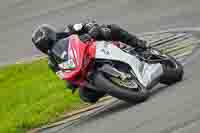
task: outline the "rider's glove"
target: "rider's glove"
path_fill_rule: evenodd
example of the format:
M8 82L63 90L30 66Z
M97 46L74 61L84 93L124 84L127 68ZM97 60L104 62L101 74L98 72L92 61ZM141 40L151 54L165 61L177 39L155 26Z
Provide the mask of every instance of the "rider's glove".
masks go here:
M88 34L82 34L84 35L80 35L79 38L82 42L86 42L92 39L92 37Z
M98 39L96 38L101 37L105 40L111 40L111 30L105 26L101 26L97 25L95 26L93 26L88 32L88 34L94 39Z
M89 21L91 22L86 22L84 25L84 29L85 31L89 31L94 27L98 26L98 24L94 21Z
M100 34L100 27L98 26L93 26L88 32L89 35L94 39L96 39Z

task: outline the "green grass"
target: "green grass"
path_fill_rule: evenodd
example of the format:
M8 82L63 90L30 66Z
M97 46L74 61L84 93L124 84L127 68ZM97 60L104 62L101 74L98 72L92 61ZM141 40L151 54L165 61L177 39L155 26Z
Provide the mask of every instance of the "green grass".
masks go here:
M16 64L3 67L0 68L0 133L16 133L14 132L20 133L24 132L28 129L35 127L53 120L58 116L64 112L73 110L78 108L83 105L79 98L77 94L73 95L72 96L71 91L67 91L66 88L65 82L58 79L52 71L48 68L46 59L41 59L43 60L36 61L26 64Z

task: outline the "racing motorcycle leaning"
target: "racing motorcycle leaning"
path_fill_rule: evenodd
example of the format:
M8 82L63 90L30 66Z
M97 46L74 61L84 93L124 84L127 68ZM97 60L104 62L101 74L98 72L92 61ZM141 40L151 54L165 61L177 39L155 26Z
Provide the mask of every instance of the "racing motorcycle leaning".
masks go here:
M62 79L70 82L76 85L81 89L85 89L89 88L98 94L104 94L112 96L128 102L140 102L145 100L149 97L150 93L149 93L152 88L159 83L161 83L169 85L182 80L183 74L183 68L181 64L177 62L174 58L168 55L162 53L156 49L152 48L148 48L145 50L141 50L138 48L133 48L119 42L105 41L101 41L89 40L85 42L81 41L77 35L72 35L67 38L61 40L57 42L56 47L64 47L65 50L59 50L55 51L56 55L61 59L59 65L61 71L57 72L57 75ZM94 98L93 102L97 102L99 98Z

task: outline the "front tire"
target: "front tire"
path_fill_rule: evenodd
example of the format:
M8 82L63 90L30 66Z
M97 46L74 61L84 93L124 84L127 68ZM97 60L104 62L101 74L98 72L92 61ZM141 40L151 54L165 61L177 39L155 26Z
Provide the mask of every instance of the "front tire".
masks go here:
M92 104L97 102L98 100L104 96L105 96L105 93L101 92L98 92L89 88L80 88L79 91L79 95L82 101L83 99L84 102L91 103Z
M134 102L141 102L145 100L149 97L149 93L146 89L146 91L142 91L136 92L130 90L124 87L120 87L117 85L113 83L108 79L107 79L103 73L99 72L98 73L94 75L94 79L93 80L96 87L101 89L101 91L103 91L110 95L119 99L124 100L124 101L133 103Z

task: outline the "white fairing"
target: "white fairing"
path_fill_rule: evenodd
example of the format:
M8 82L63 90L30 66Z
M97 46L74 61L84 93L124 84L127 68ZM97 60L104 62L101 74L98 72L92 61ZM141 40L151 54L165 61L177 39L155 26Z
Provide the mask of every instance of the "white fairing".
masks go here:
M147 87L151 82L157 78L163 73L163 69L161 64L157 63L158 64L149 64L143 61L141 61L137 58L136 57L125 52L116 46L111 44L111 42L101 41L97 41L96 44L96 59L106 59L119 61L124 62L130 65L137 77L141 84L143 84L144 87Z

